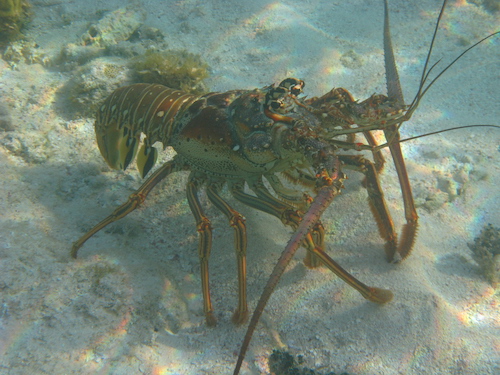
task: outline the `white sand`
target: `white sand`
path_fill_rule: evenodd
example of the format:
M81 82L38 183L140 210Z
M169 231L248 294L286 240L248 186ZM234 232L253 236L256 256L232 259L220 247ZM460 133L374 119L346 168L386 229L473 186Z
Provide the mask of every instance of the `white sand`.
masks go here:
M143 208L88 241L76 262L68 256L72 242L119 205L141 182L135 169L124 173L110 170L99 155L93 135L92 119L66 119L55 108L55 92L67 81L68 75L36 65L18 64L16 71L0 60L0 96L11 117L14 131L0 133L0 374L231 374L246 327L236 327L229 321L236 302L236 277L232 232L223 216L202 197L215 228L211 268L213 298L219 323L214 329L206 327L201 309L196 230L184 194L185 173L172 176L150 196ZM498 294L483 278L467 246L488 222L499 227L500 129L479 128L446 133L410 142L403 146L416 199L422 204L437 196L454 199L431 212L420 206L420 230L413 254L401 265L388 264L358 176L351 172L344 194L335 201L324 216L328 249L333 258L365 283L393 290L395 299L383 307L368 302L325 269L309 271L302 265L303 249L290 266L269 303L248 352L242 374L268 374L267 359L273 348L287 348L294 355L303 354L306 366L321 373L382 374L500 374L500 319ZM169 46L201 53L214 70L208 84L212 90L261 87L293 75L306 81L307 95L319 95L334 87L345 87L358 99L385 92L382 52L383 1L288 1L284 2L192 1L165 2L143 1L148 23L167 34ZM500 41L498 37L474 50L430 89L411 122L402 128L406 137L464 124L500 124ZM393 39L406 101L414 97L440 1L391 1ZM33 1L35 16L29 35L46 51L59 50L64 43L73 42L102 14L95 11L118 9L122 1L73 1ZM250 305L253 309L272 267L291 234L278 220L240 205L229 197L229 202L246 216L249 236L248 275ZM499 14L492 15L475 5L458 0L448 7L434 55L443 59L442 67L471 43L500 28ZM398 229L403 223L402 204L395 170L389 164L381 180ZM344 67L338 59L342 56L362 60L360 66ZM61 12L69 14L74 22L64 27L59 21Z

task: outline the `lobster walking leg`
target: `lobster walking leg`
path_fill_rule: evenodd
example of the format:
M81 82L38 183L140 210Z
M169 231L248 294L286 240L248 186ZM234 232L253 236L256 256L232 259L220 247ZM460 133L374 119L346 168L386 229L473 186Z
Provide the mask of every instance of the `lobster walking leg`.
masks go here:
M325 232L323 224L319 221L312 227L311 233L312 245L317 244L321 244L318 249L324 249L324 244ZM307 251L306 255L304 259L304 264L309 268L318 268L321 264L321 259L316 256L316 252L312 251ZM316 246L306 245L306 249L307 248L315 249L319 247Z
M356 290L366 299L379 304L383 304L391 301L393 297L393 293L389 290L368 286L357 279L344 269L321 249L316 247L312 250L322 263L340 278Z
M414 244L418 225L418 216L415 206L403 155L401 149L400 142L399 125L391 125L384 130L384 134L389 143L389 147L394 163L400 184L404 203L405 215L407 223L404 225L398 248L386 248L386 254L389 261L394 260L394 256L397 251L400 258L395 261L404 260L410 253ZM404 100L401 87L394 56L391 39L389 23L389 16L387 0L384 0L384 54L388 97L404 106ZM441 14L446 4L446 0L442 6Z
M405 259L410 253L414 244L418 225L418 216L416 211L406 168L400 145L400 137L399 128L404 122L409 120L418 106L420 101L430 87L449 69L464 55L478 45L488 39L499 34L500 32L495 32L483 38L468 48L459 55L433 78L426 84L430 72L436 64L433 64L429 69L430 60L439 25L442 19L447 2L447 0L444 0L437 20L425 63L422 73L419 89L415 97L412 102L408 107L405 114L398 123L388 126L383 129L396 169L401 187L404 204L405 216L407 223L404 225L400 241L396 251L400 259L396 259L396 261ZM389 20L387 0L384 0L385 17L384 26L384 52L388 98L404 107L404 101L394 57L389 28Z
M395 143L391 143L389 146L397 173L401 188L403 199L405 213L406 223L403 228L397 249L394 251L389 251L387 256L389 261L394 260L394 256L396 252L400 258L395 261L403 260L408 257L413 247L415 241L418 224L418 215L415 206L407 171L405 165L404 159L399 142L400 135L398 130L394 130L394 134L393 138ZM383 132L387 135L392 131L388 129Z
M237 362L233 374L238 375L254 331L262 313L264 308L286 267L297 250L311 231L320 218L325 209L330 205L336 195L340 194L343 178L335 177L331 185L321 187L308 210L303 216L294 234L290 240L275 266L270 276L262 294L254 311L241 347ZM363 296L371 301L379 303L384 303L392 300L392 294L390 291L378 288L369 287L357 280L344 270L326 254L323 250L316 247L313 251L321 260L326 266L350 285L359 291Z
M232 190L234 197L248 206L253 208L270 214L276 217L282 221L284 225L289 225L295 230L298 226L302 216L300 212L296 210L290 205L279 200L273 196L267 190L262 183L257 183L253 185L253 190L257 193L257 197L244 193L241 186L235 185ZM306 236L303 244L306 249L311 250L317 247L324 248L324 230L322 225L319 221L313 228L310 235ZM308 251L308 254L312 254L309 258L306 254L305 262L307 266L312 267L308 262L312 259L316 260L315 255L312 251Z
M263 185L257 184L252 188L258 195L257 197L244 193L242 187L237 185L233 185L232 192L234 197L246 205L253 208L270 214L281 220L285 225L289 225L294 229L296 229L301 219L301 214L291 206L275 198L265 189ZM324 231L321 223L317 223L313 228L310 235L306 236L304 240L304 246L311 250L317 247L324 248ZM308 267L313 267L310 265L311 259L315 259L315 254L309 250L304 261ZM311 257L307 255L312 254Z
M243 341L233 375L238 375L240 370L247 350L257 324L267 303L284 271L297 250L314 225L320 218L325 209L329 206L334 197L340 193L340 186L326 186L321 188L303 219L282 253L271 274L258 302L253 314Z
M256 197L243 192L243 187L239 184L233 184L231 188L231 192L236 199L248 206L269 214L274 216L281 220L286 225L290 225L295 227L300 220L300 217L297 212L293 207L275 198L268 192L269 196L274 200L264 198L264 197L258 189L260 195Z
M184 170L175 159L166 163L152 174L141 186L138 190L131 194L127 202L115 209L113 213L96 225L83 236L74 243L70 255L76 259L78 251L88 239L108 225L121 219L140 206L145 200L150 191L161 181L170 174L177 171Z
M270 183L273 189L281 199L296 202L296 204L304 210L307 210L308 205L312 200L311 196L301 193L299 196L298 191L292 191L284 186L275 175L269 174L265 177ZM312 249L317 246L324 249L324 244L325 232L322 224L319 220L311 231L311 236L308 236L305 240L305 247ZM320 266L321 262L312 251L308 251L304 259L304 264L309 268L315 268ZM253 187L255 192L256 190L258 196L262 197L267 196L271 201L276 201L276 205L283 203L270 194L261 182ZM298 224L298 220L293 221L289 220L297 216L294 210L294 215L290 216L289 211L285 211L281 218L282 222L286 225L290 223L295 230ZM293 207L289 205L289 210L293 210Z
M324 236L324 229L318 218L310 227L310 232L303 236L301 244L312 254L314 259L317 259L339 277L355 289L367 299L373 302L380 303L386 303L392 299L392 294L390 291L378 288L369 287L351 275L325 253L323 240ZM241 191L237 191L232 194L239 200L253 208L264 211L263 206L270 214L269 207L275 207L273 215L279 218L288 217L292 220L283 222L297 230L306 216L310 213L311 207L305 215L297 211L288 210L288 208L284 209L285 204L269 194L269 201L259 197L254 197L246 194ZM261 189L254 189L260 191L261 197L264 189L263 185ZM271 197L274 201L270 201ZM289 214L293 211L293 215Z
M246 286L246 260L247 238L245 220L243 216L232 208L229 204L222 199L218 193L219 187L211 186L207 187L206 191L209 199L228 219L235 232L235 245L237 261L238 275L238 306L233 315L232 319L234 324L241 324L245 322L248 316L248 312Z
M216 319L213 313L213 307L211 302L209 280L209 271L208 262L211 250L212 242L212 227L210 221L205 215L198 198L198 190L202 182L195 177L192 174L187 185L187 196L188 202L194 217L195 217L199 239L198 251L200 263L202 291L205 317L207 325L212 326L216 325Z
M344 167L359 171L365 175L365 186L367 190L369 199L369 205L378 227L380 235L386 242L385 249L387 260L391 262L397 248L397 236L391 216L385 201L383 191L380 185L376 165L369 160L357 155L339 155L339 159L344 163Z
M385 160L380 150L376 150L372 152L375 163L374 162L376 169L377 173L381 173L384 167L385 161ZM373 133L369 132L363 132L363 134L369 145L374 148L378 146L378 145L373 135Z
M252 190L256 193L258 197L269 203L275 207L283 207L280 210L280 216L276 216L280 218L285 225L289 225L294 229L296 229L301 219L301 215L290 205L284 205L283 202L273 196L260 180L252 185ZM324 249L324 227L319 220L313 227L311 231L311 236L307 236L304 240L304 245L306 248L311 250L317 247ZM319 267L321 262L315 255L314 251L308 251L305 256L304 263L307 267L312 268ZM307 210L308 204L312 199L307 195L303 195L299 207L303 207L304 211ZM280 196L280 191L279 189L275 192ZM278 185L273 188L276 189Z

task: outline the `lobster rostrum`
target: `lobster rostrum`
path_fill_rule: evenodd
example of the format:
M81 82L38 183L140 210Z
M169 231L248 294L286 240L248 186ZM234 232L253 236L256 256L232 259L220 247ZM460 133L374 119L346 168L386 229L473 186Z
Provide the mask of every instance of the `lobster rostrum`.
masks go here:
M110 168L125 170L135 158L141 176L145 177L155 164L158 153L153 144L158 142L174 148L178 155L154 171L126 202L74 243L71 253L73 257L87 240L109 224L122 218L137 208L157 184L173 172L191 171L186 189L189 206L195 218L199 239L198 251L200 262L204 314L208 325L216 325L210 294L208 265L212 242L212 226L199 201L198 192L204 188L211 203L225 215L234 229L238 276L238 303L232 321L241 325L248 317L246 289L246 262L247 240L245 220L219 193L225 184L234 198L246 205L275 216L295 231L275 267L254 312L233 374L238 374L254 329L267 302L289 261L301 245L307 249L305 264L311 268L323 264L369 300L381 304L390 301L393 295L389 290L367 286L348 273L325 252L325 232L320 220L322 213L340 192L346 177L344 170L353 170L363 173L371 210L376 220L381 237L385 240L385 253L388 261L401 261L410 254L416 237L418 219L400 145L399 126L410 118L427 90L463 53L427 84L428 76L434 66L427 67L436 33L446 2L442 6L417 95L410 105L405 105L395 63L390 39L387 1L385 1L384 50L388 95L374 95L361 102L356 101L347 90L337 87L321 97L302 98L305 82L295 78L287 78L277 85L251 90L239 90L201 95L189 94L157 84L135 84L117 89L105 101L96 114L95 129L98 146ZM401 186L406 222L399 240L377 176L385 164L380 150L384 146L390 149ZM373 162L360 154L341 154L346 149L372 151ZM373 135L374 129L383 131L387 143L378 146Z

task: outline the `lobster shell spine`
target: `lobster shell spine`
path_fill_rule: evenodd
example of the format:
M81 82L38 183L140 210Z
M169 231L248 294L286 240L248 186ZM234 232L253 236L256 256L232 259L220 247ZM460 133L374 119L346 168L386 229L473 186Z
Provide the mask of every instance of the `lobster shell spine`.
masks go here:
M158 141L166 147L169 143L171 136L177 125L176 120L200 97L156 84L135 84L119 88L112 93L101 106L96 114L95 129L98 146L103 157L111 168L125 170L130 163L136 157L142 132L145 136L137 160L138 169L143 178L156 162L157 150L151 146Z

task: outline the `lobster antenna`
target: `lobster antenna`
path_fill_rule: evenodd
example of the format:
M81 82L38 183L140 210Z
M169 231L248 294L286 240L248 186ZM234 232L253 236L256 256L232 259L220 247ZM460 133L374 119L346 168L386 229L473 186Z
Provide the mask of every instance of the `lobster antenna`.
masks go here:
M389 25L389 17L388 4L387 0L384 0L384 60L386 72L386 81L388 97L397 103L404 106L404 101L394 56ZM411 117L412 113L418 106L419 102L422 97L422 91L426 80L429 74L439 61L433 64L429 70L427 69L432 53L438 29L448 0L444 0L437 20L423 69L417 94L408 108L406 115L408 120ZM403 121L396 126L396 131L392 133L391 137L386 143L392 143L404 121Z
M307 212L303 217L277 262L268 280L255 309L252 316L242 343L233 375L238 375L240 371L247 350L256 327L264 309L276 286L289 263L295 253L301 245L304 239L319 219L324 211L330 204L336 195L340 193L339 189L332 186L325 186L321 188L311 204ZM334 171L339 169L339 163L334 167Z
M386 82L388 97L391 99L404 106L404 99L394 56L391 38L389 20L389 13L387 0L384 0L384 60L386 71Z
M399 140L399 143L401 143L416 139L421 138L428 136L446 132L456 130L469 128L484 127L488 127L499 128L500 130L500 125L486 124L475 124L473 125L469 125L454 127L446 129L431 132L420 135ZM384 147L387 145L385 143Z
M475 124L471 125L467 125L449 128L431 132L399 140L398 143L401 143L421 138L428 136L446 132L456 130L469 128L484 127L500 128L500 125L486 124ZM386 142L386 143L373 147L363 144L362 146L358 145L361 149L373 151L373 152L378 151L389 146L391 142Z
M425 62L418 91L410 106L410 109L414 104L418 105L418 103L423 94L422 90L427 79L429 74L432 70L439 62L440 60L431 66L431 68L427 71L428 64L429 64L435 42L440 23L442 19L447 2L447 0L445 0L442 5L440 12L435 25L434 31L429 48ZM445 69L441 74L453 64L453 63L446 67ZM435 81L433 80L431 84Z
M497 31L481 39L469 47L461 53L450 63L440 72L437 74L425 88L423 86L428 78L429 74L432 70L441 60L439 60L431 66L431 68L426 72L425 70L427 66L427 60L426 62L422 76L421 83L418 91L409 108L410 116L413 111L418 105L421 99L435 82L450 68L461 58L468 52L483 42L492 37L496 35L500 34L500 31ZM431 44L431 50L434 39ZM400 124L398 127L402 126Z
M422 73L419 86L418 91L408 108L407 114L409 119L414 111L418 106L420 101L435 82L449 69L468 52L486 40L496 35L500 34L500 30L492 33L481 39L469 47L461 53L450 63L442 70L425 86L431 72L441 61L441 58L429 67L430 61L439 27L443 16L447 1L445 0L442 6L435 25L434 31L429 48ZM402 91L399 82L398 74L393 53L391 38L388 27L389 19L387 0L384 0L385 8L384 35L384 50L389 52L384 54L387 78L387 85L388 97L395 100L399 103L404 104ZM475 127L476 125L469 125L462 127L456 127L426 134L419 136L400 140L400 143L409 140L414 139L428 135L440 133L450 130L460 129L464 128ZM403 125L404 121L397 125L397 131ZM490 126L497 127L496 125L477 125L478 126ZM390 143L392 139L387 142Z

